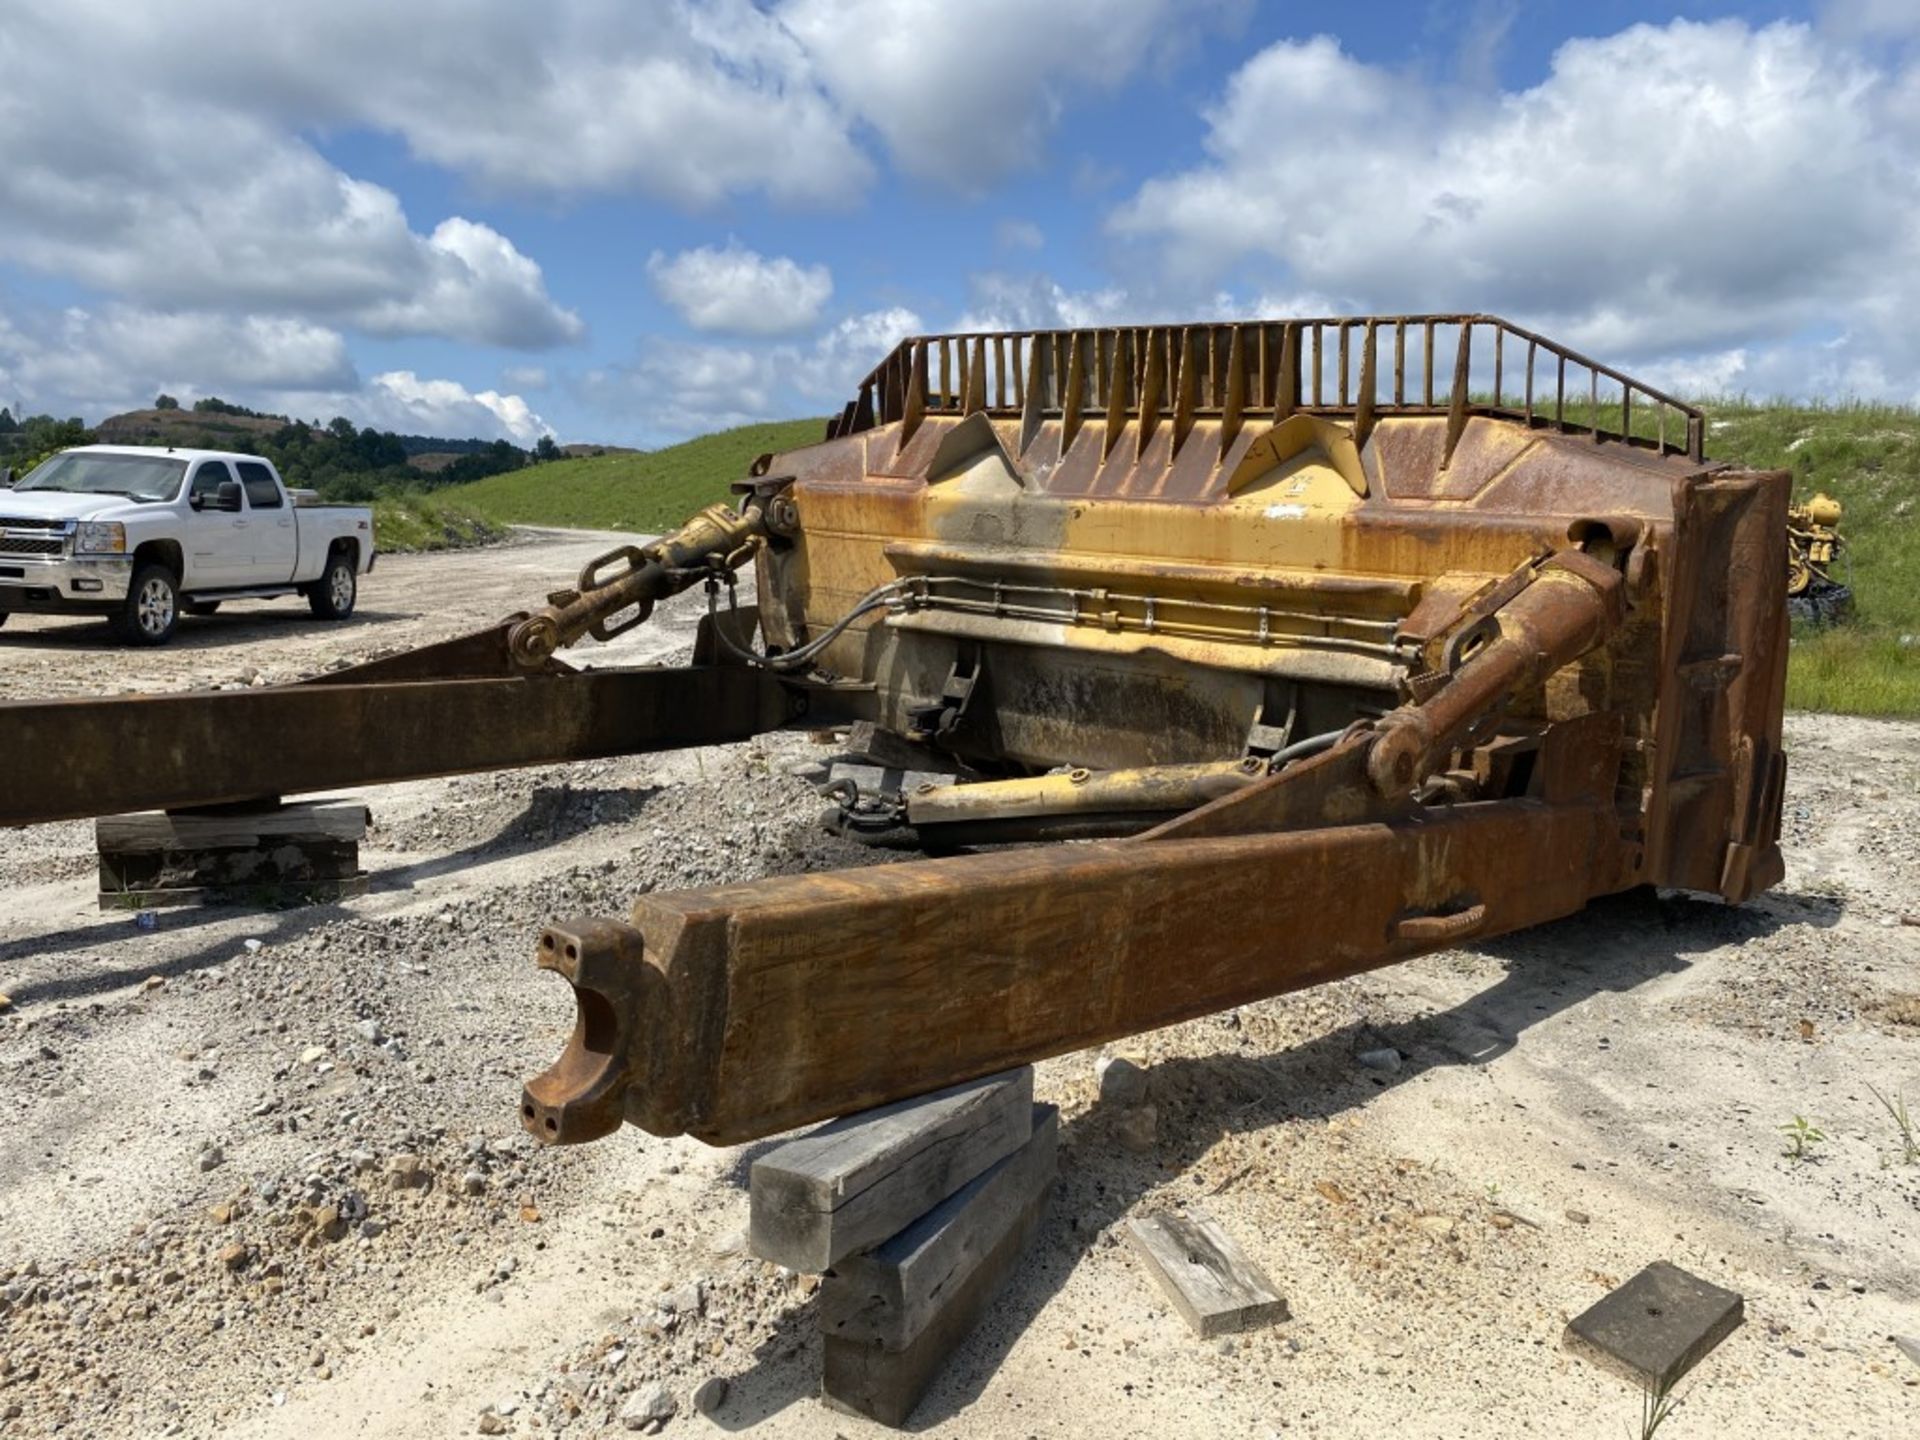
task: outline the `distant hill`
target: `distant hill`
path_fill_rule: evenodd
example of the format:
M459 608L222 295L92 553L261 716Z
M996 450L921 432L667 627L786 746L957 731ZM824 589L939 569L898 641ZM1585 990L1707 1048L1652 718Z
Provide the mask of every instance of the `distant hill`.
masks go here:
M462 509L496 523L657 532L676 527L704 505L728 498L728 484L746 476L750 464L762 453L786 451L821 441L826 421L805 419L748 425L651 452L616 451L539 465L440 490L436 497L448 507Z
M277 417L261 417L177 409L147 409L110 416L93 428L100 444L162 445L189 448L249 450L277 432L287 422Z

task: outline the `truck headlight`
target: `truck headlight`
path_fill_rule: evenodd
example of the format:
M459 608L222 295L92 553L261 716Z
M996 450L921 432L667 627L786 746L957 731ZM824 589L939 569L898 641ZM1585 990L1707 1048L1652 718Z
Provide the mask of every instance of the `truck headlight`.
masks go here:
M124 525L119 522L82 522L76 530L76 553L89 554L124 554L127 548Z

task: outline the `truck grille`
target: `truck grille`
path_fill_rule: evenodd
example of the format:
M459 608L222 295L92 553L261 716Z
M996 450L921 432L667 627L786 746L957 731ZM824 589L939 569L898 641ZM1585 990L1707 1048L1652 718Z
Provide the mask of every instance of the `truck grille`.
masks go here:
M68 521L0 515L0 554L17 555L61 555L65 548L65 538L70 528Z

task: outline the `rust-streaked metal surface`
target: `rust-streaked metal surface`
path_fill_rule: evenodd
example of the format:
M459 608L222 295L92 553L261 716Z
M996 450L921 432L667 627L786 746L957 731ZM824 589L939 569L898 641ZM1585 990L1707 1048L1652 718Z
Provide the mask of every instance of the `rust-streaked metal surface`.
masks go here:
M991 774L1073 770L900 796L903 827L1013 839L1105 821L1123 835L1157 798L1192 804L1134 839L788 879L641 900L631 918L551 931L539 959L576 983L583 1024L556 1068L529 1086L522 1117L544 1139L586 1138L627 1121L729 1142L1546 918L1639 883L1679 885L1741 899L1779 878L1786 476L1734 471L1705 459L1699 411L1539 336L1485 316L1442 316L911 338L876 368L819 446L768 458L758 471L790 507L791 525L758 559L758 599L770 651L819 644L823 669L872 684L879 727ZM821 645L828 625L886 586L892 603ZM1345 737L1309 756L1292 747L1338 731Z
M744 667L707 666L670 669L611 669L550 676L295 685L98 701L13 702L0 707L0 819L15 825L154 809L201 807L371 784L735 741L775 727L791 718L789 694L769 678Z
M1712 463L1697 408L1499 318L1467 313L914 337L880 363L819 444L759 461L730 509L711 506L661 542L604 556L541 608L447 645L303 686L223 695L0 708L0 824L708 742L785 724L862 720L869 747L896 756L835 791L849 835L932 847L1075 835L1092 843L954 857L643 897L630 916L554 926L537 957L575 985L579 1024L558 1063L527 1087L522 1119L543 1140L592 1139L623 1122L727 1143L1573 912L1594 897L1650 883L1744 899L1779 880L1789 477ZM554 652L643 622L656 600L699 585L710 607L691 670L573 673ZM279 763L234 775L227 762L250 747ZM757 604L740 604L739 573L751 556ZM76 757L64 779L45 756Z

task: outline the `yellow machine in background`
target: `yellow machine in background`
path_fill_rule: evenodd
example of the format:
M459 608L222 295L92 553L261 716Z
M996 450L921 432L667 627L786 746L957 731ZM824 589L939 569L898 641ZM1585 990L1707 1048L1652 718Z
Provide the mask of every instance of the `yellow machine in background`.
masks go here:
M1806 504L1791 506L1788 512L1788 590L1790 612L1797 618L1823 624L1842 620L1851 609L1852 590L1832 574L1832 567L1846 547L1838 528L1843 512L1839 502L1819 491Z

